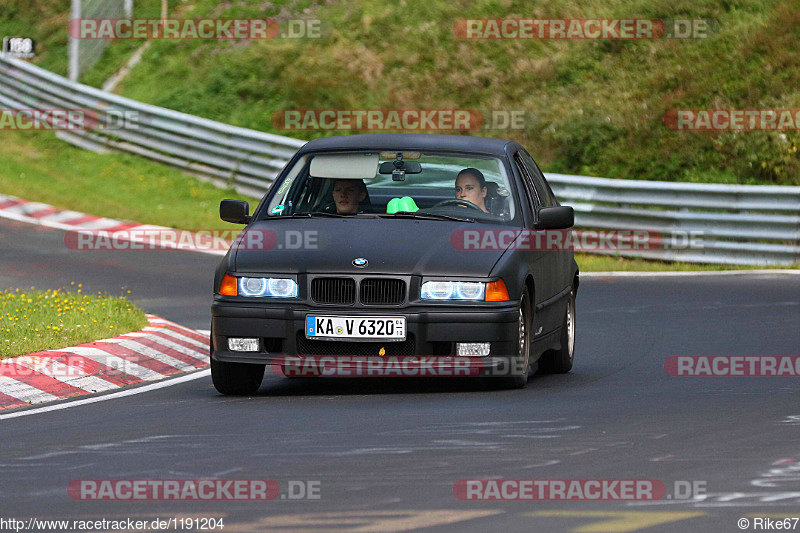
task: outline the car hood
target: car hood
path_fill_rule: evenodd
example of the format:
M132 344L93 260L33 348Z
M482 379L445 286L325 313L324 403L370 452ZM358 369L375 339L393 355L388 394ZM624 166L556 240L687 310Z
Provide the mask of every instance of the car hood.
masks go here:
M501 249L464 251L455 237L465 230L520 231L518 227L476 223L466 223L446 221L358 217L360 218L323 218L262 221L251 224L235 245L235 270L242 273L335 273L486 277L505 251ZM352 263L357 258L365 258L368 262L367 267L359 268Z

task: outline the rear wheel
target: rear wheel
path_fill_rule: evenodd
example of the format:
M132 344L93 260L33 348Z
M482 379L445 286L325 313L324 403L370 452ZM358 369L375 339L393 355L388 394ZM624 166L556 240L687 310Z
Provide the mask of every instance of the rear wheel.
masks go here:
M572 369L574 361L575 337L575 312L576 308L575 301L575 290L572 289L569 296L561 331L560 348L549 352L542 358L544 362L542 366L544 371L552 373L564 373L568 372Z

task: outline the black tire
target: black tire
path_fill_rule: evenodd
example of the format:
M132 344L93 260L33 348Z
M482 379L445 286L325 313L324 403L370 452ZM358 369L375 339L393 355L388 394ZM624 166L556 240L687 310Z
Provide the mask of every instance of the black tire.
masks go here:
M519 304L519 336L518 351L516 355L512 358L510 366L511 375L493 379L495 385L504 389L512 389L521 388L526 385L531 369L530 365L531 337L532 318L530 296L526 286Z
M226 395L249 395L254 393L259 389L265 373L265 365L259 364L241 363L221 362L211 358L211 373L214 386L219 393Z
M543 371L550 373L567 373L572 369L574 362L575 336L575 316L576 318L575 292L574 288L570 292L565 312L560 339L560 349L547 352L542 358L543 362L541 366Z

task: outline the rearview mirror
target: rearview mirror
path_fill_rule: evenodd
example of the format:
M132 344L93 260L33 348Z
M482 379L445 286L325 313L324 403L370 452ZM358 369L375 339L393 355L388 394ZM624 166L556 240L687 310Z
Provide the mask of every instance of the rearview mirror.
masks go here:
M224 221L239 224L245 224L249 223L251 218L249 215L249 202L225 199L220 202L220 218Z
M541 208L538 212L538 218L537 229L566 229L571 228L574 224L574 211L572 207L568 206L558 206L556 207L547 207Z
M402 166L398 167L403 170L407 174L417 174L421 173L421 165L419 162L411 161L397 161ZM379 170L379 174L392 174L396 167L395 165L396 161L388 161L381 163Z

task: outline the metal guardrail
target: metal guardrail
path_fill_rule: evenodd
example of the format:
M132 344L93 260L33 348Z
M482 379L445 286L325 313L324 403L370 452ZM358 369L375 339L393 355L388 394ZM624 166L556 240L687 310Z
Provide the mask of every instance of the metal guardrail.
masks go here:
M629 230L647 230L673 236L689 237L687 232L700 232L695 238L696 246L620 251L621 255L673 261L729 264L788 265L800 262L800 187L711 184L625 180L552 174L547 174L547 179L560 201L575 208L576 225L582 227Z
M268 189L269 185L288 160L306 142L290 138L233 126L132 100L71 81L22 60L0 55L0 107L8 109L81 109L96 112L99 124L114 123L121 119L129 121L126 128L58 131L59 138L83 148L101 152L112 150L130 153L173 166L216 183L234 186L239 192L260 196Z
M666 235L691 231L701 232L702 246L694 247L620 251L620 255L690 262L769 265L788 265L800 262L800 187L703 184L625 180L548 174L548 181L563 204L575 207L577 226L593 228L657 231ZM88 109L98 114L101 122L135 114L136 121L128 128L59 132L59 138L89 150L126 152L174 166L217 184L231 185L244 194L262 195L287 161L304 142L287 137L236 127L135 101L73 82L24 61L0 55L0 107L10 109Z

